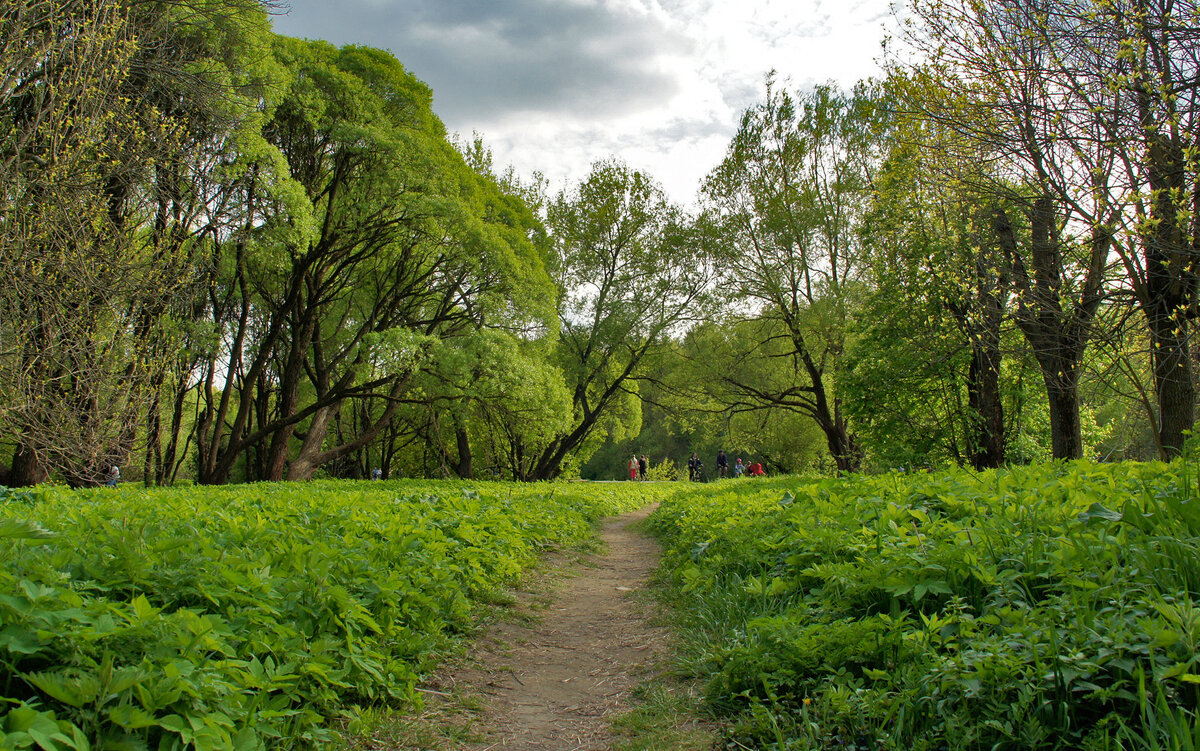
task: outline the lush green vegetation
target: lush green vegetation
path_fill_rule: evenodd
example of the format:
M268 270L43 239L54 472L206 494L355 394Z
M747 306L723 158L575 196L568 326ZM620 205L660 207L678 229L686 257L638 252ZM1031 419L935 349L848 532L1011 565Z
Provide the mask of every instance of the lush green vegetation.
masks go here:
M205 489L0 492L0 667L3 689L0 710L0 748L87 749L238 749L320 747L336 739L343 723L354 719L356 705L417 706L415 685L439 654L472 628L475 605L489 600L549 546L578 543L591 535L591 520L643 504L649 491L629 492L629 486L476 484L397 482L318 482Z
M964 471L803 480L796 478L726 482L679 494L662 505L651 522L666 544L665 569L678 601L684 663L705 683L710 710L736 719L730 735L737 747L784 749L1193 749L1200 734L1200 657L1200 464L1191 457L1171 463L1101 465L1081 462L973 473Z

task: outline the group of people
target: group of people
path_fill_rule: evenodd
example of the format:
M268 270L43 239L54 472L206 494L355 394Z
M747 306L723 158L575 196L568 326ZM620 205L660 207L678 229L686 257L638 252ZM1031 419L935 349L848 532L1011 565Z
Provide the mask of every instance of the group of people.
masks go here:
M717 457L718 479L722 479L726 477L761 476L766 474L761 463L757 462L745 465L741 457L737 457L734 467L730 468L728 457L724 450L719 450ZM697 453L693 453L688 463L689 469L689 479L695 481L702 478L701 468L703 463L699 460Z
M648 458L644 454L640 458L634 453L629 461L628 466L630 476L629 480L647 479L649 467Z
M748 465L744 464L741 457L737 458L732 468L730 466L728 456L724 450L719 450L717 457L717 478L721 479L726 477L761 476L765 475L765 470L760 462L754 462ZM694 451L687 463L689 481L695 482L703 479L703 463Z

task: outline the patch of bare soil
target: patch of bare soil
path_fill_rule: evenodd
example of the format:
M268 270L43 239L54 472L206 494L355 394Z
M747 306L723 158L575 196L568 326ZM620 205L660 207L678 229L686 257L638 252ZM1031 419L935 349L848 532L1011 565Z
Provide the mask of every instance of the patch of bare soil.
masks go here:
M608 520L601 531L605 550L554 574L564 576L547 607L526 622L507 621L495 624L480 641L472 660L436 681L438 692L481 696L483 704L471 728L473 736L484 740L461 747L462 751L492 751L502 749L587 751L611 748L610 719L633 708L631 691L653 676L666 646L667 632L647 622L644 599L633 597L646 583L660 556L657 543L646 535L630 529L630 525L646 517L651 508Z

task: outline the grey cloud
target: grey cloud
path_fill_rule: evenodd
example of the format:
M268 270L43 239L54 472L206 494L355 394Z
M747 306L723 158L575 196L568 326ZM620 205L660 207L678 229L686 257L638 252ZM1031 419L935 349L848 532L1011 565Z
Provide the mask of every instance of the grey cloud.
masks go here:
M676 81L653 65L656 53L686 51L688 42L654 22L598 4L553 0L345 0L335 3L324 0L290 0L290 13L276 18L276 31L291 36L324 39L336 44L357 43L389 49L411 72L434 88L435 108L451 127L469 127L515 113L569 115L598 118L632 111L668 98L676 89Z
M731 111L739 113L763 99L765 95L765 83L768 72L764 70L761 74L750 77L746 74L738 75L727 75L720 77L717 81L718 88L726 105Z
M647 131L644 136L648 143L669 144L699 141L714 136L730 139L736 131L736 124L714 117L704 119L690 118L673 118L659 126Z

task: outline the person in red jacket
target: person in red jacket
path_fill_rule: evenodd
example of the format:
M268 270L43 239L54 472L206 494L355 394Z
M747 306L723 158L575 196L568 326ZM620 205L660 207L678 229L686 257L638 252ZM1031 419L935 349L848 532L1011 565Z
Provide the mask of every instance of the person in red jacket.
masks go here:
M765 472L760 462L755 462L750 464L747 471L747 475L751 477L760 476L764 476Z

